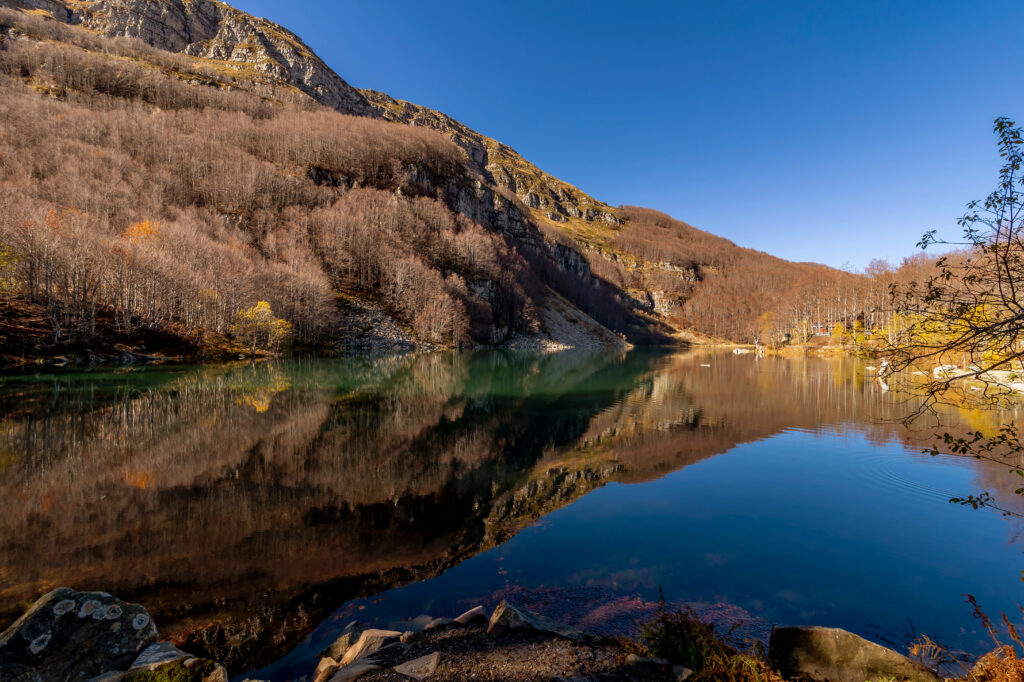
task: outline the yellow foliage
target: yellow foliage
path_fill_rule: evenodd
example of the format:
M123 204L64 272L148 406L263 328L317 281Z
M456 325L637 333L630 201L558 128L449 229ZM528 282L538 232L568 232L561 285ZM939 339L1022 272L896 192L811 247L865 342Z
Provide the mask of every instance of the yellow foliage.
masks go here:
M249 309L236 312L230 330L231 334L247 345L253 354L259 349L274 350L291 336L292 326L287 320L275 318L270 305L267 301L259 301L256 305Z
M291 382L290 377L271 367L266 369L266 374L261 369L260 373L247 374L244 381L233 381L229 387L239 392L238 403L248 405L259 413L266 412L270 407L274 396L291 389Z
M159 238L161 227L160 223L155 221L145 220L144 221L133 223L125 230L122 236L132 244L138 244L147 242Z
M0 299L6 298L17 292L17 281L14 276L14 270L19 261L13 251L0 243Z

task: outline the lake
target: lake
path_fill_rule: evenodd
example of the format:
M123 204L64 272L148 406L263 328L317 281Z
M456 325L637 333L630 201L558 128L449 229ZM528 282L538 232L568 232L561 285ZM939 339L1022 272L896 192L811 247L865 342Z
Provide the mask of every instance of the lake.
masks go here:
M400 630L506 598L574 625L612 634L631 634L633 619L649 616L662 592L671 606L687 604L740 639L765 638L774 623L838 626L896 646L918 632L975 653L991 648L962 595L972 593L989 613L1017 613L1024 560L1016 483L1006 470L967 457L922 455L937 427L926 418L907 428L898 423L914 402L880 385L857 359L758 359L750 355L636 350L619 354L568 352L545 356L483 352L36 373L0 377L0 629L43 593L60 585L106 591L149 608L162 633L241 672L282 681L310 673L318 653L352 619ZM943 412L944 429L991 429L1021 415L950 409ZM953 505L948 498L989 489L1010 515Z

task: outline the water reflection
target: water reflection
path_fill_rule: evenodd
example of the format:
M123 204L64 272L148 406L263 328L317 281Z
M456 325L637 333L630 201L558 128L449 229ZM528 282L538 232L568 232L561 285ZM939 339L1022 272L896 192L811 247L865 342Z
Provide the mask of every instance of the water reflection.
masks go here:
M908 406L872 380L856 361L779 360L638 351L620 355L564 353L537 357L494 352L336 360L308 360L230 367L156 368L124 373L79 373L0 379L0 498L8 501L0 521L0 622L15 618L38 594L59 585L108 591L149 606L163 630L239 670L267 663L290 648L341 603L443 574L476 554L511 540L524 528L609 482L649 482L742 444L796 429L819 439L825 451L846 434L857 434L880 447L898 440L916 447L931 435L930 427L914 433L892 423ZM874 476L868 486L910 498L918 492L941 497L946 491L923 489L904 468L866 465L851 475ZM967 463L975 486L1011 493L1014 485L1003 472ZM955 428L978 427L1005 417L978 412L946 415ZM799 533L800 520L783 517L778 521Z

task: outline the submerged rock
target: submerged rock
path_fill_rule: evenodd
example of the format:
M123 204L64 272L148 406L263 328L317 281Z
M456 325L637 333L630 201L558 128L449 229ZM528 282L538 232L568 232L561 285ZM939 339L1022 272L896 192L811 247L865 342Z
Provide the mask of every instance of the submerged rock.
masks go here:
M350 682L359 678L367 674L380 669L379 665L363 661L359 661L350 665L348 665L338 670L329 680L329 682Z
M869 641L842 629L821 627L775 627L770 634L769 661L784 677L815 682L862 682L869 680L894 678L902 682L941 682L942 678L926 668L897 652Z
M445 626L455 621L451 619L440 617L432 620L424 626L423 631L429 631L436 628Z
M60 588L39 599L27 612L0 635L0 680L7 682L48 682L52 680L86 680L113 671L126 671L143 650L156 639L157 632L149 613L140 605L126 603L107 594L98 592L81 593L68 588Z

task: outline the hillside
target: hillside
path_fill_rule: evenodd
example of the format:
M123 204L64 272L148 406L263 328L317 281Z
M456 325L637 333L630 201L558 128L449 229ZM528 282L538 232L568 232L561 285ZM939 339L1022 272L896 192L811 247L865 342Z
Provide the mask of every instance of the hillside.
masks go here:
M264 300L292 326L294 342L308 346L351 345L352 330L392 329L382 343L457 345L535 341L559 347L584 344L671 342L685 330L748 342L765 312L798 317L789 300L803 290L858 289L858 278L817 265L795 264L738 246L656 212L609 206L536 167L510 148L436 111L349 85L285 28L210 0L0 0L0 91L0 179L8 190L0 201L0 242L19 262L7 275L37 319L50 319L55 342L86 341L112 325L121 336L140 328L169 330L200 345L231 334L234 314ZM829 321L857 315L858 296L847 296L841 312L830 309Z

